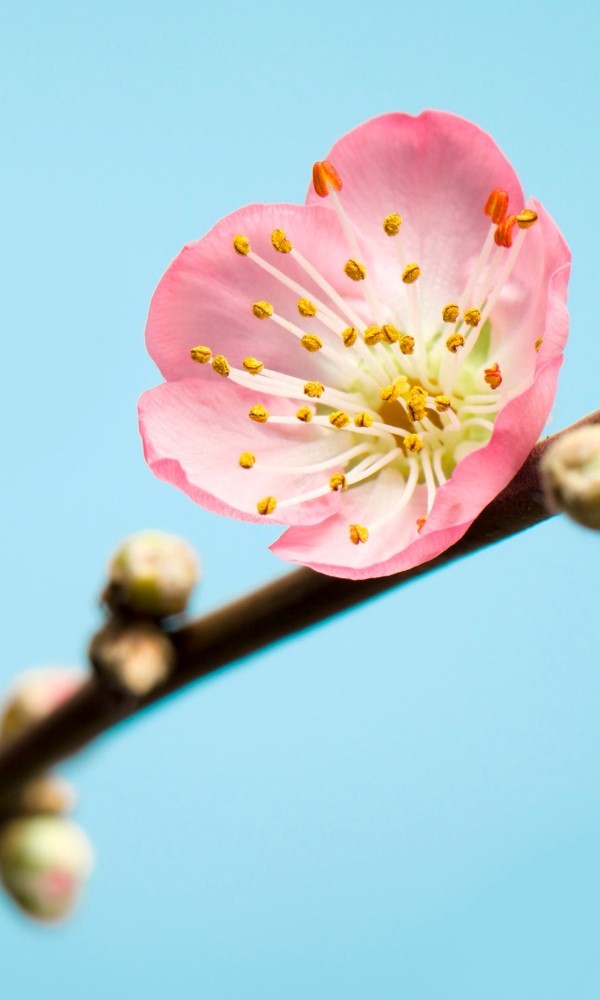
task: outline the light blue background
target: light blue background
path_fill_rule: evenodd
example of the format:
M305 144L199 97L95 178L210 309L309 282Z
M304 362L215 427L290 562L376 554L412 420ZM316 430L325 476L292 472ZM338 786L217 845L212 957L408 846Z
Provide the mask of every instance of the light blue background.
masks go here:
M557 520L341 618L194 689L112 734L68 768L82 792L78 815L97 847L98 865L77 920L56 930L30 926L0 900L0 990L3 1000L91 1000L377 998L409 1000L597 1000L599 994L598 538ZM543 200L573 246L572 333L551 425L556 430L600 404L598 313L598 7L590 3L350 3L246 4L223 0L206 10L190 1L4 2L0 8L2 381L2 683L32 664L84 662L86 641L100 619L95 603L106 559L121 536L151 525L184 534L202 552L206 580L195 606L199 612L287 570L266 550L272 529L216 519L152 477L143 462L136 427L135 398L159 378L142 345L145 315L153 285L183 243L204 233L218 217L249 201L302 201L311 166L346 129L379 112L440 107L465 115L491 132L516 165L526 190Z

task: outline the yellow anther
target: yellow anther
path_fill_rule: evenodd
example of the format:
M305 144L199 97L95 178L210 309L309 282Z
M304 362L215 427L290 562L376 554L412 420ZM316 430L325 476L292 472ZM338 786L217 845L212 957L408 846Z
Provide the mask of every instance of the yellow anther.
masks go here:
M253 357L248 357L242 362L242 366L245 371L253 375L257 375L261 373L264 367L263 362Z
M418 421L423 420L426 414L427 393L422 387L417 385L411 388L408 397L408 408L412 421Z
M364 333L364 342L369 346L373 346L380 342L382 338L382 329L378 326L369 326Z
M413 433L414 434L408 434L404 439L403 443L407 450L411 453L417 454L422 449L423 445L421 438L417 435Z
M402 281L406 284L413 284L420 276L421 270L417 263L409 263L404 269L402 276Z
M383 222L383 228L386 234L391 237L397 235L400 229L402 222L402 217L396 213L390 213L385 218Z
M251 248L249 240L245 236L241 235L236 235L233 240L233 245L237 253L241 255L246 255L250 253Z
M446 346L448 350L452 353L456 353L458 349L464 346L464 339L462 335L458 333L453 333L447 338L446 342Z
M538 218L537 214L534 210L528 209L523 209L516 217L518 227L522 229L527 229L534 225Z
M258 501L257 506L257 510L260 515L267 515L273 513L276 508L277 504L276 498L273 496L268 496Z
M311 334L302 335L301 343L304 348L311 353L319 351L324 346L321 340L318 336Z
M272 304L266 301L262 300L254 303L253 302L252 309L254 316L260 319L270 318L273 314L274 310Z
M414 351L415 341L413 337L409 335L402 335L399 341L400 352L404 355L411 355Z
M256 422L265 423L269 420L269 413L263 405L259 404L251 407L249 411L249 417Z
M481 319L481 313L479 309L475 308L471 308L466 310L464 314L464 320L467 325L473 327L477 327Z
M305 317L312 317L316 315L317 311L316 307L309 299L305 298L301 298L297 303L297 307L300 314Z
M211 362L213 370L222 377L228 377L230 373L230 367L226 358L224 355L215 355Z
M271 241L274 248L277 252L284 253L288 253L293 249L292 244L287 238L285 232L280 229L275 229L271 235Z
M349 347L353 346L356 341L358 336L357 331L354 327L348 327L343 331L341 335L344 346Z
M437 412L445 412L449 409L451 405L451 401L449 396L443 395L437 395L435 398L435 404Z
M381 328L382 338L386 343L391 344L397 343L400 337L400 333L394 325L390 324L384 324Z
M210 348L203 346L197 346L192 348L190 352L191 359L195 362L202 364L206 364L211 360L212 354Z
M336 491L346 488L346 478L344 474L340 473L336 473L331 476L329 483L330 487L332 491Z
M499 364L495 363L489 368L484 369L484 380L491 388L493 390L497 389L501 385L503 380Z
M354 418L354 422L355 426L360 427L371 427L373 423L373 416L365 411L360 411Z
M536 353L539 352L543 342L543 338L537 338L535 342L535 349Z
M329 416L329 421L335 428L341 429L347 426L350 422L350 418L348 414L340 410L335 410Z
M253 453L249 452L245 452L240 455L239 460L239 466L245 469L250 469L255 465L256 459Z
M399 396L403 396L409 393L410 389L410 384L407 377L404 375L400 375L394 379L394 385L396 388Z
M368 529L366 527L359 524L351 524L349 527L349 537L352 544L357 545L360 543L366 543L368 539L369 535Z
M399 394L397 386L394 384L382 387L380 391L380 396L381 400L385 402L389 402L393 401L397 399Z
M458 304L454 303L448 303L442 311L442 317L444 322L451 323L455 323L459 315L459 308Z
M303 390L304 394L305 394L311 398L319 398L323 394L324 390L323 384L317 381L309 381L304 385Z
M363 264L354 259L349 259L345 264L343 269L346 275L354 281L360 281L365 279L366 275L366 269Z
M309 406L301 406L296 413L297 419L303 422L307 423L311 421L313 416L313 412Z
M418 533L420 534L427 520L427 516L423 516L419 518L418 518L416 522L417 528Z

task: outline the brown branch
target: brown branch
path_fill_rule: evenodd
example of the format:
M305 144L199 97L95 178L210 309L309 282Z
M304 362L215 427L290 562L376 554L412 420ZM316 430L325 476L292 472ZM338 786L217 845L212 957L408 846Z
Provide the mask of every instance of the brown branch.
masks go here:
M33 776L75 753L114 725L197 679L202 678L257 651L391 589L438 569L480 549L509 537L547 519L550 515L545 507L538 474L539 460L549 443L573 428L537 444L521 469L504 491L484 510L461 540L437 558L404 573L362 581L350 581L325 576L306 569L299 569L171 633L170 638L175 656L175 669L169 680L143 699L136 699L97 676L92 677L77 694L51 715L0 752L0 798L4 798ZM600 411L595 411L574 426L600 422Z

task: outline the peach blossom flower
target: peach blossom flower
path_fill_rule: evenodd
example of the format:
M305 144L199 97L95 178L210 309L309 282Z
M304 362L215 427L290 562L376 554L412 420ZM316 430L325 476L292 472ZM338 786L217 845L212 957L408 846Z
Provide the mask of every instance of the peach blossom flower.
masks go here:
M167 381L140 398L140 418L146 458L153 471L209 510L250 521L274 521L288 527L272 547L277 556L332 575L357 579L394 573L429 560L453 544L518 470L545 424L555 392L568 325L565 301L570 255L559 229L537 201L525 202L516 174L490 137L473 124L447 113L425 112L416 118L394 113L371 120L342 138L315 168L306 205L252 205L224 218L202 239L185 247L163 277L152 300L147 329L148 349Z

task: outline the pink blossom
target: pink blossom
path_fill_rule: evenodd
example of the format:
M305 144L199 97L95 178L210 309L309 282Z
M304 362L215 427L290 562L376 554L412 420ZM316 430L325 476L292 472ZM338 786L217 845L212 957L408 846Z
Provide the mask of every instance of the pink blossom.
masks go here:
M280 557L332 575L356 579L395 573L431 559L453 544L517 471L544 427L552 402L569 324L565 302L570 255L559 229L537 201L525 202L517 176L490 136L469 122L446 113L426 112L417 117L392 113L364 123L339 141L316 169L306 205L252 205L221 220L204 238L185 247L157 286L148 317L147 347L167 381L141 396L140 419L146 458L153 471L209 510L250 521L274 521L288 527L271 548Z

